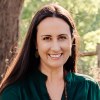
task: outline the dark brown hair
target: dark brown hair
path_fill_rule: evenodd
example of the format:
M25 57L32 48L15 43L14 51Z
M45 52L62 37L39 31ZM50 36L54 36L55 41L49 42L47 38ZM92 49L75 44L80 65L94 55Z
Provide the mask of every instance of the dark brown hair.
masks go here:
M40 58L36 58L35 55L36 49L35 42L36 44L37 28L38 24L44 19L48 17L55 17L63 19L66 23L70 26L71 36L74 40L73 39L72 50L72 54L64 65L64 69L69 72L69 71L71 72L75 72L76 68L75 65L76 67L76 63L77 53L76 55L77 49L77 39L76 37L78 36L74 21L73 20L71 16L67 10L66 10L62 7L56 4L51 4L47 5L42 8L37 12L33 18L33 20L32 20L27 34L25 40L21 49L18 53L16 57L9 67L9 68L6 73L4 78L3 79L1 83L0 90L0 92L2 92L6 86L7 86L23 78L29 73L30 73L30 71L36 70L38 67L40 62Z

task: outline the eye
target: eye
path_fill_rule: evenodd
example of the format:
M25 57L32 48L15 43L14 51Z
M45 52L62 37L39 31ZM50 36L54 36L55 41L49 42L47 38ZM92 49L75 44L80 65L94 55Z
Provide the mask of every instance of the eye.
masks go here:
M64 40L68 38L65 36L61 36L60 35L59 40Z
M44 37L43 40L51 40L51 37Z

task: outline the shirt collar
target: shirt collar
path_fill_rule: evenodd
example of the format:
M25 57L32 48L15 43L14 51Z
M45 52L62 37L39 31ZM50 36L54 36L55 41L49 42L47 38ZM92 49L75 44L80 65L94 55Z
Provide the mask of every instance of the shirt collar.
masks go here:
M36 70L33 72L36 76L37 77L40 79L43 79L45 82L47 79L47 75L46 75L39 70ZM67 72L67 74L65 76L65 82L66 80L69 84L73 79L73 73L71 72Z
M69 84L73 79L73 73L71 72L67 72L67 74L65 75L65 79Z

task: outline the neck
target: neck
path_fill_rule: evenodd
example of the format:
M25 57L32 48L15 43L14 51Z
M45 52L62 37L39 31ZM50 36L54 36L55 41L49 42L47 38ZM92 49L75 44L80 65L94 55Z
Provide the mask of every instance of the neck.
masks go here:
M63 67L52 69L45 67L40 67L40 71L46 75L47 75L48 79L47 77L47 81L51 82L55 82L63 80Z

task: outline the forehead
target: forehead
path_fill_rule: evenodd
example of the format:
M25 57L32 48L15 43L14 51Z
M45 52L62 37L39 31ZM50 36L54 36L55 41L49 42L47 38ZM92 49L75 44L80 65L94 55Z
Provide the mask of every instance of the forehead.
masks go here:
M47 17L46 19L42 20L39 24L37 28L38 32L38 34L42 34L53 33L70 33L70 28L68 24L67 25L67 21L66 23L63 19L55 17Z

